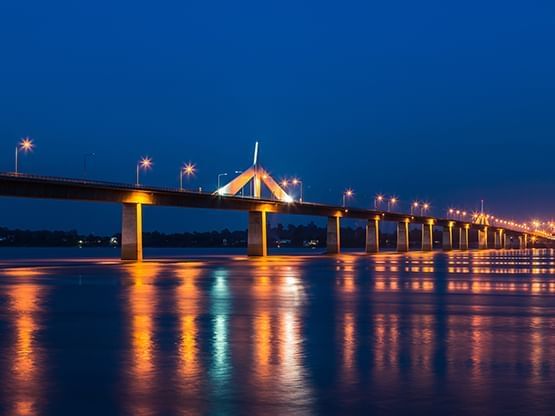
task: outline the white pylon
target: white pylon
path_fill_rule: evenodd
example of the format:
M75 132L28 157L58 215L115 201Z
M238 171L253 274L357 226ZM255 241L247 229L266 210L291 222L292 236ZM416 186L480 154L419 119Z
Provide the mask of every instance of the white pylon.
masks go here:
M279 185L260 164L258 160L259 152L259 144L257 140L255 145L253 165L231 181L217 190L214 194L221 195L237 195L252 179L253 183L253 197L259 199L261 198L261 194L262 182L267 187L277 200L288 203L293 202L293 198L284 191Z

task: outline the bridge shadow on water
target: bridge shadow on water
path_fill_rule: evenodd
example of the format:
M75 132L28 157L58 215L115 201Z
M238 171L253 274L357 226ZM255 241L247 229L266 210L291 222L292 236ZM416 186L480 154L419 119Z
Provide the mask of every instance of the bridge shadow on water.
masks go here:
M302 254L250 259L240 253L212 255L196 252L183 261L180 253L166 252L159 260L124 264L109 254L101 259L85 259L78 253L63 259L39 257L30 253L0 263L0 414L82 415L147 414L549 414L553 405L555 358L555 252L551 250L486 251L439 253L382 253L370 256L352 252L333 256Z

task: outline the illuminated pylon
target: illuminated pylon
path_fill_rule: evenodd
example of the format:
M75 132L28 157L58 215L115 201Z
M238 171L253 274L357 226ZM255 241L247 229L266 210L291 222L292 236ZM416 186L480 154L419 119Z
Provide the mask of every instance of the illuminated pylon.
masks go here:
M292 202L293 198L284 191L279 185L259 163L258 160L258 153L259 143L256 142L255 147L253 165L227 184L219 188L215 193L219 195L237 195L252 179L253 183L253 197L260 199L261 197L261 192L262 184L263 182L277 200L285 202Z
M489 215L484 214L484 202L485 201L481 200L481 208L480 213L478 213L475 217L473 222L476 224L482 225L489 226Z

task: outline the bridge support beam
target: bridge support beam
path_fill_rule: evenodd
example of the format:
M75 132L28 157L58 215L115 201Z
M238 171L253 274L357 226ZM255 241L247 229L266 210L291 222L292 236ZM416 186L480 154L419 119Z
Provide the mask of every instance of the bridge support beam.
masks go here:
M121 260L142 261L143 257L142 232L142 205L138 203L124 203L122 207Z
M340 240L340 217L332 216L334 217L328 217L327 226L327 240L326 238L327 252L329 254L339 254L341 249Z
M267 256L267 213L264 211L249 211L248 218L248 245L247 252L248 256Z
M366 253L375 253L379 252L379 218L369 219L366 226Z
M524 234L520 236L519 237L519 249L526 249L528 244L527 243L528 241L527 236L528 235Z
M494 248L496 249L500 249L504 248L503 242L504 244L503 235L504 237L503 229L499 229L495 231L494 236Z
M478 248L482 250L483 249L487 249L488 247L488 229L485 225L482 230L478 230Z
M445 251L449 251L453 249L453 226L454 225L450 224L448 225L443 227L442 238L442 249Z
M422 251L432 251L433 247L433 223L434 222L430 221L427 223L422 225L422 245L421 247Z
M409 221L405 220L398 223L397 230L397 251L402 252L409 252Z
M459 249L462 250L468 250L469 248L469 229L470 227L467 223L460 228L459 235Z

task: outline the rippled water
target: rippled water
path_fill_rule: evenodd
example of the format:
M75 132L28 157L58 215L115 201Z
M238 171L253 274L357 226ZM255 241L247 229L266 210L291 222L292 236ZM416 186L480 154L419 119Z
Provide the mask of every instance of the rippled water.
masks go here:
M125 265L111 259L78 261L36 260L0 260L0 414L93 415L126 414L132 415L211 414L217 415L350 414L552 414L555 397L555 251L532 250L503 252L381 254L374 256L347 254L339 256L279 256L253 260L242 256L199 256L186 261L168 260Z

